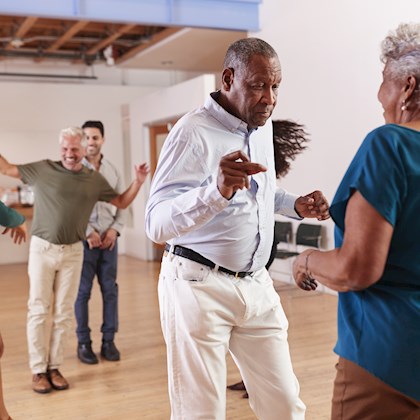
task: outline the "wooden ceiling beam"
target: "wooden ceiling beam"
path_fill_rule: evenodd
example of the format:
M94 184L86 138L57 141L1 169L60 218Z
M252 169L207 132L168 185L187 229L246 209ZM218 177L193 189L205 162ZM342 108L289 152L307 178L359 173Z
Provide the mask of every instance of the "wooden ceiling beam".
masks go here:
M163 40L171 36L184 29L185 28L179 27L170 27L172 28L167 28L151 36L151 38L149 42L139 45L129 50L124 54L116 59L116 64L120 64L124 62L130 58L136 55L140 52L145 50L149 48Z
M31 28L34 25L38 18L36 17L26 17L14 35L14 38L20 39L24 37L26 34ZM12 42L9 42L5 49L7 50L11 50L15 49Z
M117 39L132 29L136 27L136 25L134 24L129 24L125 25L119 29L114 33L101 41L95 45L86 52L86 54L90 55L94 54L100 50L101 50L111 44Z
M61 46L67 42L76 34L82 29L90 22L88 21L78 21L74 24L61 36L50 46L46 49L46 52L52 52L58 50Z
M21 38L28 32L37 20L39 18L35 17L27 17L20 26L18 30L15 35L16 37Z

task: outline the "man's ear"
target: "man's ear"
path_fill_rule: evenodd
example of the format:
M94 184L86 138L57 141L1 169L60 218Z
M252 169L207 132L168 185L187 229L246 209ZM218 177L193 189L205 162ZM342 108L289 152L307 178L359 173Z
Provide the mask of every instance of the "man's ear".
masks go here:
M233 81L234 75L234 70L231 68L225 68L222 74L222 84L225 91L229 91Z

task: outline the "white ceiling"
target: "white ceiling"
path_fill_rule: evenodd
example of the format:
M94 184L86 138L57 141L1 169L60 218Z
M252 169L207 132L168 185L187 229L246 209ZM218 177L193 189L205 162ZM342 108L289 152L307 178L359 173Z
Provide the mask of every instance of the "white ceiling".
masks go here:
M207 29L185 28L143 51L118 66L125 68L178 70L200 72L218 72L222 70L223 60L227 47L233 42L239 39L247 37L247 33L242 31L232 31Z

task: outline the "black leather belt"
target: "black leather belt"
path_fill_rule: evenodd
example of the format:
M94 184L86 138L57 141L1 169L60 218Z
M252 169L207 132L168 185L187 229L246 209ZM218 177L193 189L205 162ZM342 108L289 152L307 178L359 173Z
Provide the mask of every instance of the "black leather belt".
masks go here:
M198 253L190 249L177 245L175 245L172 250L172 253L175 255L180 256L198 263L202 264L211 268L215 268L216 264L204 257ZM255 272L235 272L223 267L219 266L218 270L238 278L243 278L247 276L252 276ZM165 247L165 251L169 252L172 245L166 244Z

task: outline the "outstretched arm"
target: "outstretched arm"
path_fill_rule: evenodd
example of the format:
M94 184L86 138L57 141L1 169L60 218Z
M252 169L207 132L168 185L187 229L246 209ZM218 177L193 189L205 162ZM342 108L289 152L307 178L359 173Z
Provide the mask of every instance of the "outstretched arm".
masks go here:
M1 154L0 156L0 173L7 176L18 178L20 179L20 174L18 170L17 165L9 163Z
M27 235L27 229L25 221L24 223L19 226L12 228L7 228L1 233L4 234L10 232L10 235L13 240L14 244L21 244L21 243L26 241Z
M0 201L0 224L6 227L2 234L5 234L9 232L14 242L20 244L21 242L26 240L27 230L24 216L19 213L15 210L6 206L3 202Z
M110 203L114 205L119 208L126 208L130 205L137 195L146 178L150 171L149 165L147 163L143 163L140 165L135 167L136 178L134 180L127 189L127 190L110 201Z

